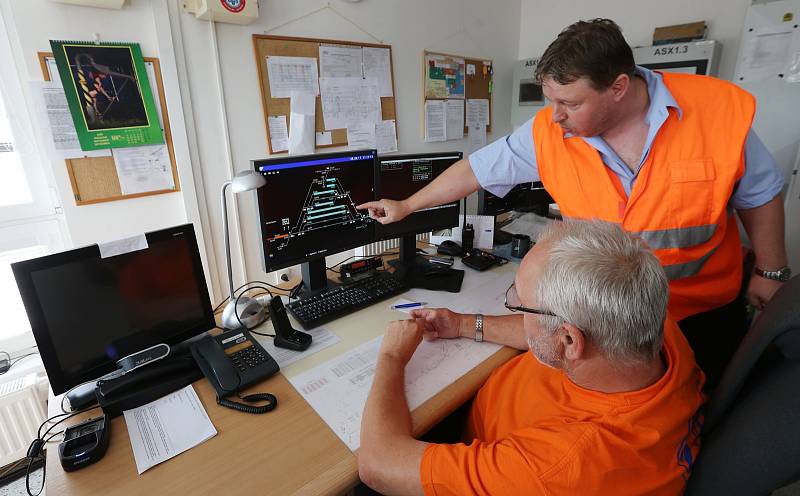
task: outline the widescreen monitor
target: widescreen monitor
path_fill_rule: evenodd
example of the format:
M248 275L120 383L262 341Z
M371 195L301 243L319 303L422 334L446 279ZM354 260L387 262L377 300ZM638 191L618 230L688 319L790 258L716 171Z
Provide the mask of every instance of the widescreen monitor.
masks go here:
M12 269L54 394L60 394L77 385L97 378L116 369L116 360L161 343L173 345L213 328L215 323L193 226L189 224L145 234L145 248L117 255L103 256L98 244L12 264Z
M374 239L374 221L370 218L367 210L358 210L355 206L374 199L375 167L377 153L374 149L252 161L254 169L265 177L267 183L257 190L259 222L265 272L268 272L298 264L322 260L326 256L371 243Z
M400 155L394 155L379 158L379 171L376 184L376 198L399 200L407 198L426 186L449 167L462 158L462 152L448 152L446 153L435 153ZM455 227L459 225L459 202L455 201L415 212L399 222L376 225L376 238L380 240L393 238Z

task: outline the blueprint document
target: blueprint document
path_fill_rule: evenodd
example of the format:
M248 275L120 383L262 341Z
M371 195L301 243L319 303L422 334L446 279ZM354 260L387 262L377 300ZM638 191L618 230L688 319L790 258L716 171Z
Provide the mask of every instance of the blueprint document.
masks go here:
M382 335L289 380L295 388L336 434L353 452L360 447L360 430L362 413L375 372L377 357L383 336ZM464 339L444 339L432 341L422 341L406 368L405 387L409 408L413 410L497 351L502 346L486 342L480 343Z

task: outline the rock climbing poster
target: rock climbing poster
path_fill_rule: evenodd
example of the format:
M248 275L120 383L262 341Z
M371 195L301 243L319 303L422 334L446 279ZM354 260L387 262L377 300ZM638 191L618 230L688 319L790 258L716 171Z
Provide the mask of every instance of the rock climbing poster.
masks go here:
M163 136L140 48L137 43L108 43L50 40L51 46L81 147L84 151L112 148L118 148L163 143Z

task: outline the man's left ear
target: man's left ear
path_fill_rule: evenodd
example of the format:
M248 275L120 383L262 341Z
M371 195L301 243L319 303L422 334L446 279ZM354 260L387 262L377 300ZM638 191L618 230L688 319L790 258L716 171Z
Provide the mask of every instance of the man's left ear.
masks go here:
M631 82L631 78L626 74L620 74L614 81L609 88L612 93L614 100L617 101L621 100L629 89Z
M567 322L562 325L562 333L560 337L561 343L563 348L564 358L568 360L573 361L583 358L585 353L586 339L584 333L577 327Z

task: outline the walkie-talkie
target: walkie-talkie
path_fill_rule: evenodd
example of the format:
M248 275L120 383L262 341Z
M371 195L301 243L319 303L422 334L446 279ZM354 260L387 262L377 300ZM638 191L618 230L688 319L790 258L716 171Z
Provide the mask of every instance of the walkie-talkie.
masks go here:
M466 211L467 207L466 196L464 199L463 225L462 230L462 249L465 254L472 250L474 243L474 237L475 233L474 229L472 225L467 223L467 216Z

